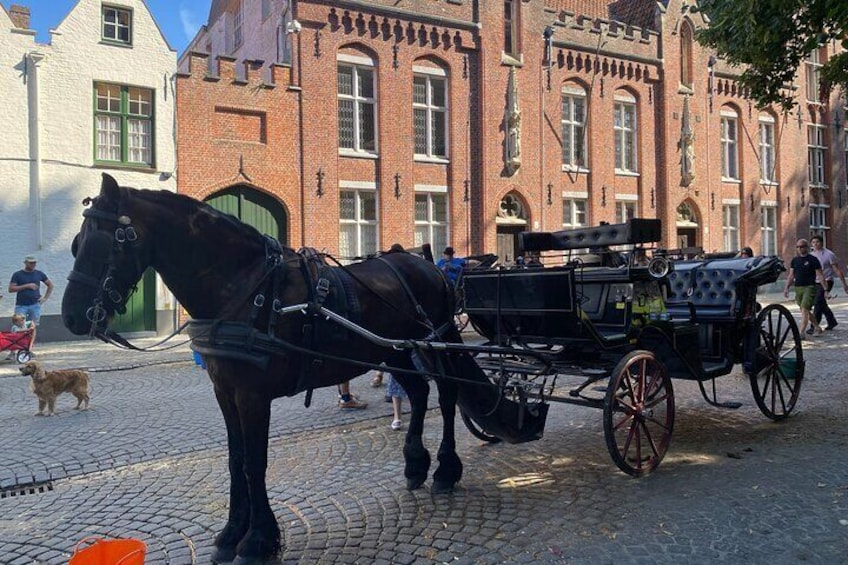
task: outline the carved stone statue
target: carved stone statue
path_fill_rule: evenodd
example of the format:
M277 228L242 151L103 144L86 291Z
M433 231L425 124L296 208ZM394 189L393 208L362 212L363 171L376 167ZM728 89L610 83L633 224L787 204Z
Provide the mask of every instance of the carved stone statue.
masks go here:
M684 97L684 103L682 119L681 136L678 146L681 156L681 174L680 187L689 187L695 178L694 168L695 152L694 148L695 134L691 127L691 121L689 109L689 95Z
M507 97L507 106L505 120L506 139L505 140L505 163L507 171L512 175L521 165L521 115L518 101L517 80L515 74L515 66L510 69Z

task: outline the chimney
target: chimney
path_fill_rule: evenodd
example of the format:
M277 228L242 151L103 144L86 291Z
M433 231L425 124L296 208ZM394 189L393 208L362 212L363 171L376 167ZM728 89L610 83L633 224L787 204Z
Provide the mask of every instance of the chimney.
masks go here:
M17 28L24 29L30 29L30 7L12 4L10 8L9 14L13 23Z

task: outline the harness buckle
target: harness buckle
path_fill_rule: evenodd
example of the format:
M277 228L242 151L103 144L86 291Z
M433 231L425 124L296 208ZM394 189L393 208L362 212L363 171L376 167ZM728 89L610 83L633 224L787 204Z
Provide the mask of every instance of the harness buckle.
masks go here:
M114 236L116 241L119 243L123 243L127 240L125 228L116 228Z
M135 230L132 226L128 226L125 231L126 233L126 237L127 241L133 242L137 240L138 238L137 232Z
M105 320L107 314L105 309L97 302L95 305L89 308L86 312L86 316L87 320L93 324L98 324L104 320Z
M254 298L253 305L258 308L260 308L264 305L265 301L265 297L264 294L259 293L261 294L257 294Z
M316 286L317 302L322 305L326 298L329 293L330 287L330 281L326 278L320 278L317 282Z
M272 303L272 309L275 313L279 313L282 311L283 307L282 302L278 299L274 299Z

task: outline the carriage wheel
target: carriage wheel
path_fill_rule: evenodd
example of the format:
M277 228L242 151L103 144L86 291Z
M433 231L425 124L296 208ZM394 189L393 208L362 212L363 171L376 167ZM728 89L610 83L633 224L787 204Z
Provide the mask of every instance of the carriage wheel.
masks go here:
M26 363L32 359L32 355L30 351L26 350L19 350L16 355L16 359L19 364Z
M500 438L487 433L473 421L473 419L469 416L460 408L460 415L463 422L471 434L482 441L489 443L498 443L502 441Z
M671 442L674 419L674 398L671 380L663 364L650 351L636 350L625 355L618 363L612 373L604 401L604 425L606 442L610 455L617 466L627 474L638 477L652 472L662 460Z
M794 408L799 396L805 370L800 331L793 317L787 308L778 304L772 304L763 309L757 316L753 343L748 352L753 361L749 377L755 401L764 415L776 421L786 418Z

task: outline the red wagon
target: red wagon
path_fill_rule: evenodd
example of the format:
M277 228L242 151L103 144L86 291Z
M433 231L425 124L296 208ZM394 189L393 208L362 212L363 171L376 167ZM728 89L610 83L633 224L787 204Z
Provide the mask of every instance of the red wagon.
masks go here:
M30 349L34 334L34 328L20 332L0 332L0 351L8 351L13 353L15 360L19 363L25 363L33 357Z

